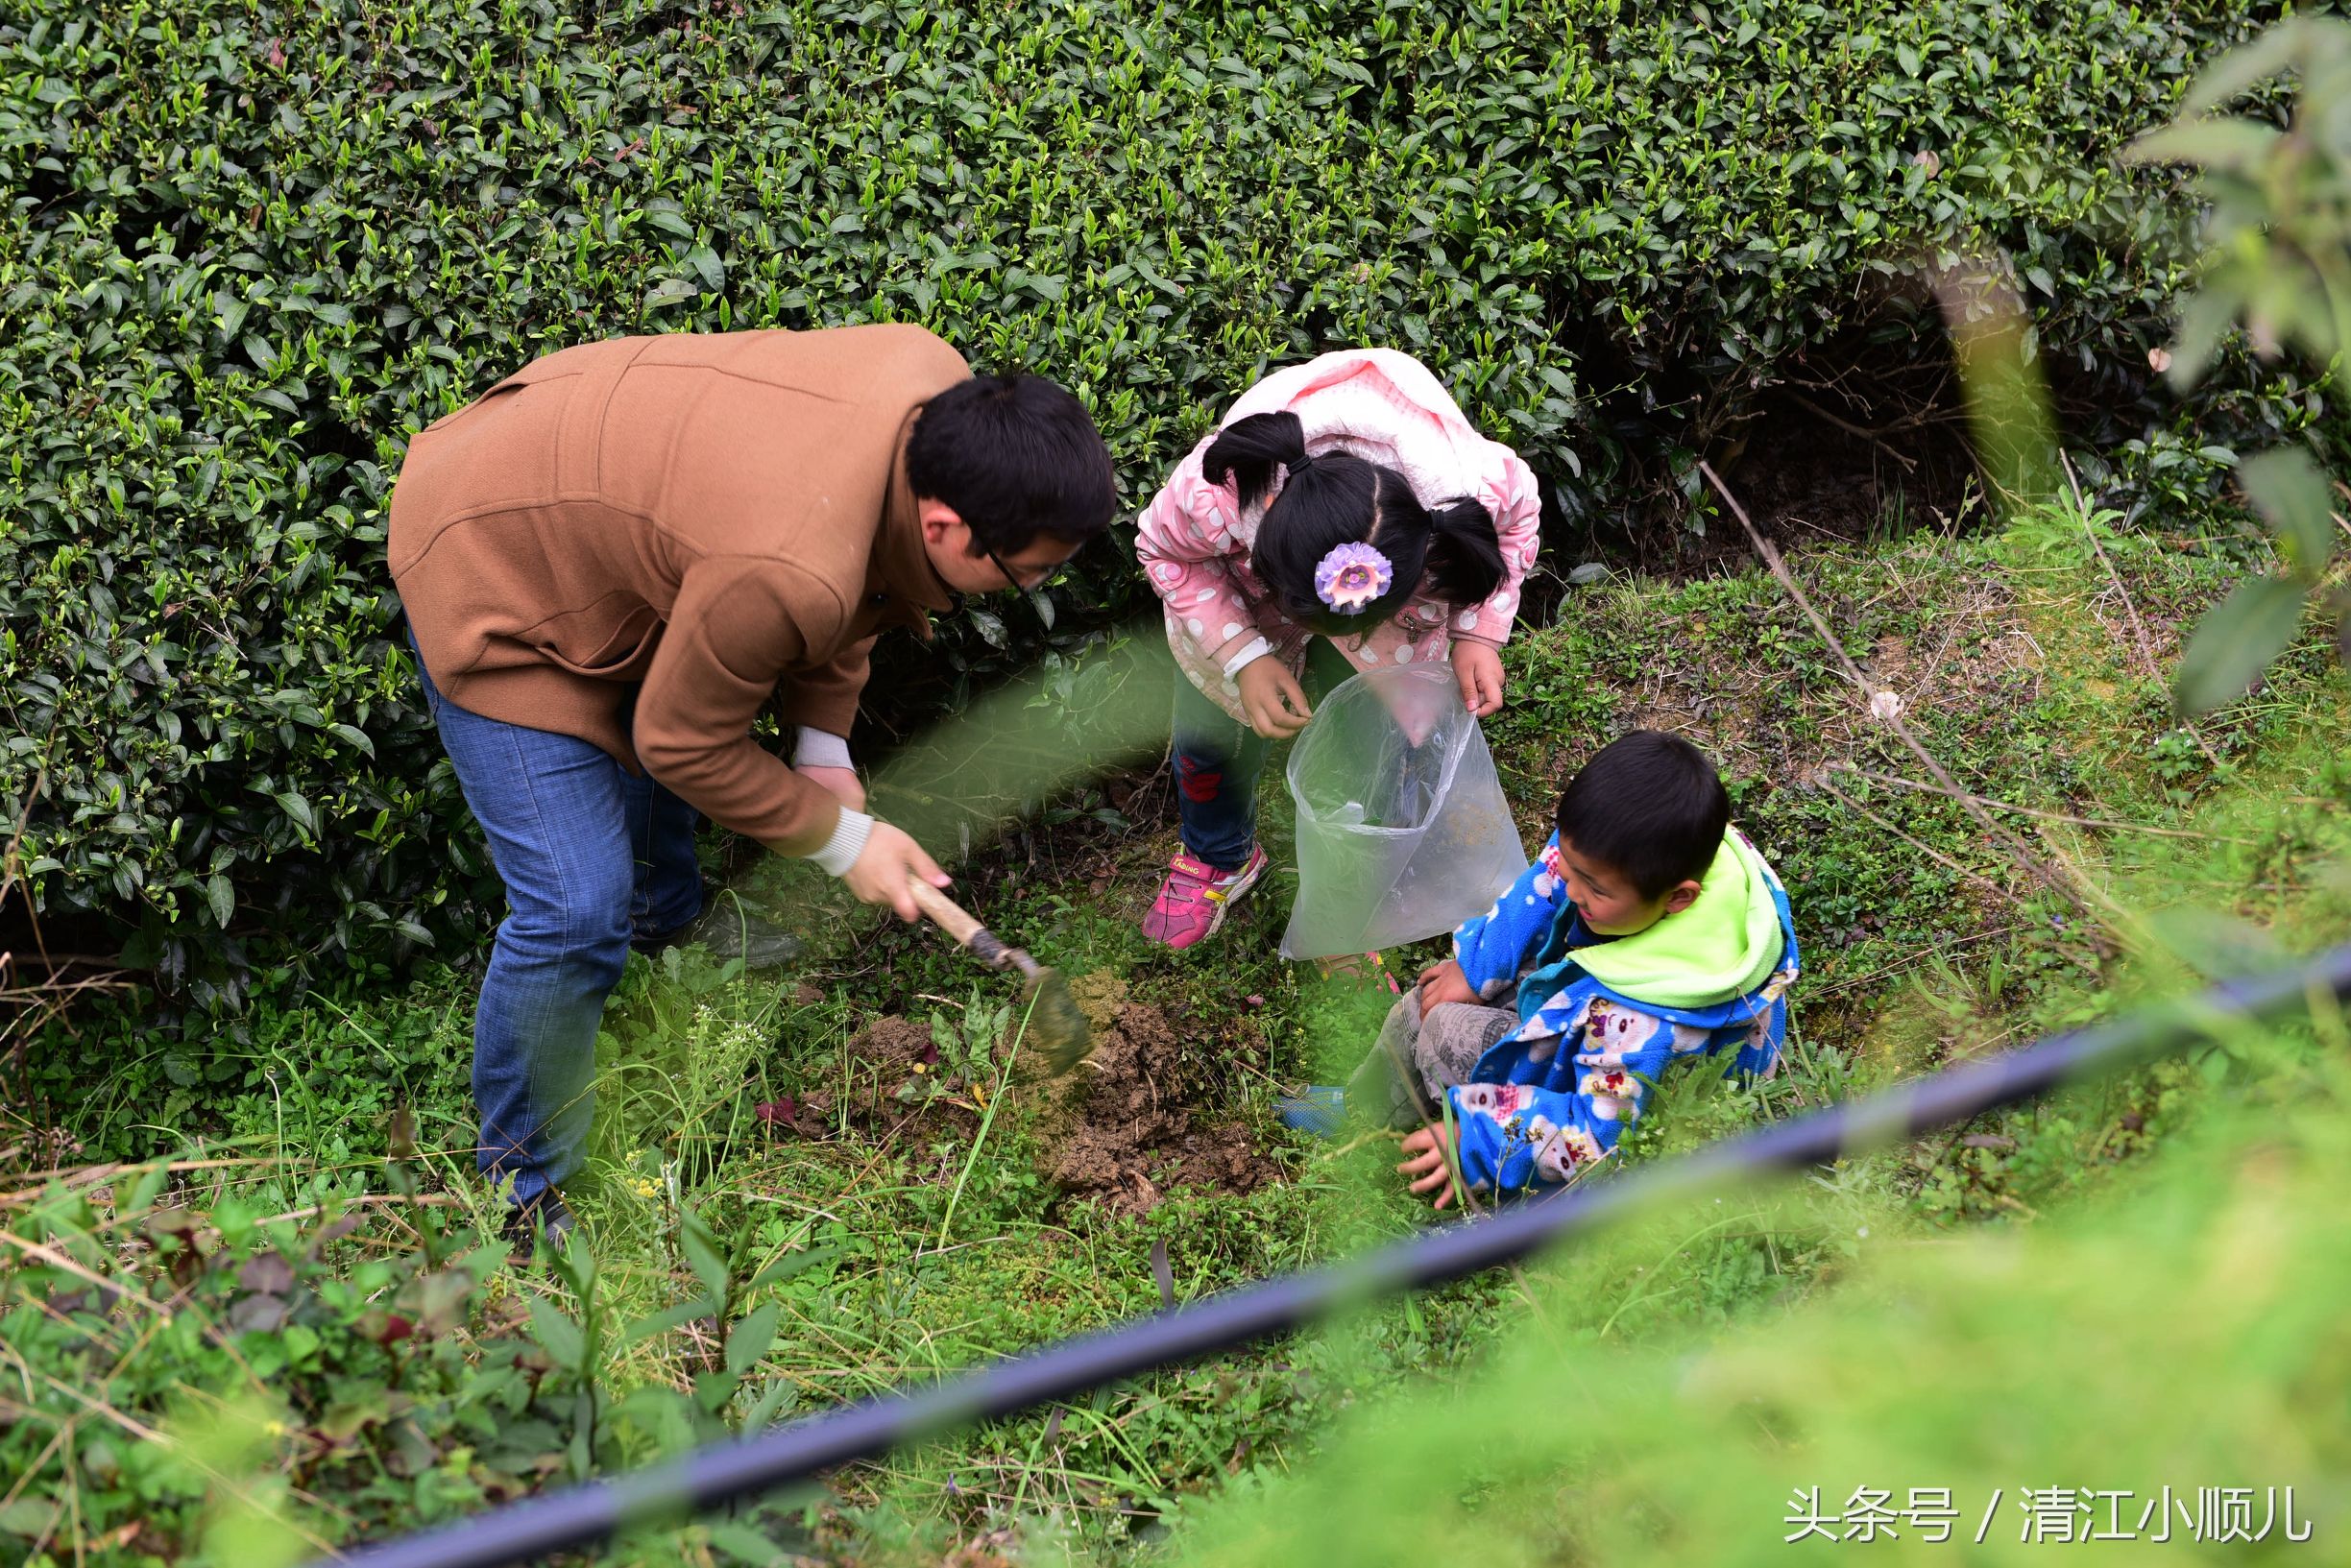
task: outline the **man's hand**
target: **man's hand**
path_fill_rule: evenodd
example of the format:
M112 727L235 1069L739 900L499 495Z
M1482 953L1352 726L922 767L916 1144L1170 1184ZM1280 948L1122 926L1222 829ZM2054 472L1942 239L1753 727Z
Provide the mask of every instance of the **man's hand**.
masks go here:
M1461 1194L1453 1176L1451 1145L1446 1127L1433 1122L1406 1136L1401 1146L1412 1156L1394 1168L1408 1177L1408 1189L1415 1194L1436 1193L1432 1207L1442 1212Z
M1487 643L1458 639L1452 642L1449 656L1465 704L1473 715L1483 717L1497 712L1504 702L1504 674L1499 653Z
M1421 1011L1424 1018L1437 1005L1451 1002L1478 1003L1481 1000L1469 985L1458 961L1447 959L1432 965L1422 971L1418 981Z
M1295 734L1304 727L1311 712L1303 688L1278 657L1267 653L1246 664L1236 678L1242 707L1256 734L1269 739L1279 739Z
M863 811L866 798L865 791L855 769L824 766L802 766L794 770L834 795L847 809Z
M936 887L945 888L952 880L908 833L885 823L875 822L863 849L842 880L862 904L890 905L901 919L910 923L919 919L919 911L908 887L909 877L917 877Z

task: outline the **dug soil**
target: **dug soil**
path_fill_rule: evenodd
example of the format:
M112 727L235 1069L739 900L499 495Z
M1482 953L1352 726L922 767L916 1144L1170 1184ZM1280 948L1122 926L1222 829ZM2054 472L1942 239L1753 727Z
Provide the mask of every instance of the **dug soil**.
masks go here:
M1071 989L1093 1029L1094 1049L1088 1058L1061 1078L1031 1078L1020 1072L1006 1109L1028 1123L1039 1170L1069 1201L1094 1198L1125 1214L1146 1213L1178 1188L1244 1194L1282 1178L1283 1167L1257 1147L1248 1124L1217 1113L1232 1099L1223 1040L1188 1038L1161 1007L1127 1001L1125 982L1113 976L1079 977ZM871 1024L851 1043L846 1120L877 1142L898 1138L966 1141L978 1133L982 1100L961 1080L937 1078L937 1057L927 1023L890 1016ZM1009 1131L1001 1116L991 1137Z
M1086 976L1073 982L1072 991L1094 1029L1095 1048L1090 1057L1060 1081L1036 1085L1039 1169L1071 1198L1095 1197L1122 1213L1147 1213L1172 1190L1187 1187L1244 1194L1281 1178L1283 1168L1258 1149L1246 1124L1215 1116L1209 1108L1231 1102L1222 1043L1186 1038L1159 1006L1127 1001L1124 981L1110 976Z

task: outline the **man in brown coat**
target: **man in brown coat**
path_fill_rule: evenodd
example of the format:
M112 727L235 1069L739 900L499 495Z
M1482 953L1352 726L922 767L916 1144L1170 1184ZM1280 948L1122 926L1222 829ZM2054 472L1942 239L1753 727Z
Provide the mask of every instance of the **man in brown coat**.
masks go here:
M911 837L869 816L846 746L875 636L899 624L921 631L955 596L1035 585L1109 522L1115 494L1108 451L1078 399L1038 376L975 376L957 353L921 327L882 325L822 331L667 335L587 344L539 358L413 439L391 503L388 551L437 727L509 894L476 1011L474 1076L482 1169L510 1189L520 1221L568 1225L555 1187L578 1169L589 1125L596 1025L631 945L691 922L703 897L692 847L698 815L820 865L860 899L914 919L909 879L948 880ZM797 737L790 766L756 742L753 720L779 688Z

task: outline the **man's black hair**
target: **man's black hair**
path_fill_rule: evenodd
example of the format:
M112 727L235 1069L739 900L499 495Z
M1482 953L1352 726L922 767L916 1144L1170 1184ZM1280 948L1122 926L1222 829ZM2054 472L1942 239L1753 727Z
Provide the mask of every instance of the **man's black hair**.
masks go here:
M1074 395L1046 377L1018 373L976 375L929 398L909 438L907 460L909 485L917 496L937 500L952 508L972 532L974 553L1016 554L1041 534L1079 543L1107 529L1116 506L1115 477L1109 452L1086 410Z
M1730 823L1730 801L1714 766L1698 748L1676 735L1636 729L1622 736L1593 755L1567 784L1557 806L1556 824L1562 840L1581 856L1623 874L1644 901L1655 901L1683 881L1701 879L1715 857Z
M1459 608L1478 604L1496 592L1506 575L1493 517L1475 499L1461 496L1432 510L1422 505L1402 473L1340 450L1308 458L1300 418L1286 411L1243 417L1223 429L1203 456L1202 474L1212 484L1233 483L1243 508L1254 505L1271 488L1277 468L1285 477L1277 500L1267 508L1251 551L1251 566L1290 619L1329 636L1361 630L1394 615L1426 578L1437 596ZM1389 592L1350 615L1322 603L1314 584L1318 567L1333 549L1349 543L1369 543L1391 561L1392 580Z

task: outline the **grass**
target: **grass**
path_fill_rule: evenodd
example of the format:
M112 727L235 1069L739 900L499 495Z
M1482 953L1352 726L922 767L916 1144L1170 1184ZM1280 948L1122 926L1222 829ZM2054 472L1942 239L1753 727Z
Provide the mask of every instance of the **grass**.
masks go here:
M2083 1545L2094 1530L2126 1531L2168 1492L2193 1507L2207 1488L2244 1487L2256 1530L2279 1488L2293 1487L2304 1532L2340 1530L2342 1330L2336 1314L2344 1258L2339 1185L2350 1170L2340 1019L2329 1049L2303 1031L2271 1040L2125 1177L2045 1218L1941 1235L1830 1186L1738 1193L1644 1218L1592 1251L1544 1271L1551 1314L1468 1377L1354 1411L1324 1437L1318 1464L1192 1510L1177 1561L1297 1562L1305 1553L1350 1562L1780 1561L1806 1510L1828 1514L1830 1541L1849 1533L1870 1492L1898 1511L1938 1489L1957 1512L1951 1545L1938 1546L1903 1518L1866 1548L1883 1558L2037 1561L2053 1547L2101 1561L2141 1560L2146 1545ZM1663 1260L1730 1232L1838 1239L1834 1285L1796 1304L1753 1297L1724 1320L1693 1309L1686 1284L1638 1282ZM2189 1544L2191 1524L2173 1518L2177 1552L2201 1561L2288 1560L2284 1516L2266 1547ZM2075 1501L2028 1508L2024 1488L2065 1489Z
M1720 760L1741 822L1788 881L1806 959L1785 1072L1752 1087L1677 1079L1627 1152L1644 1160L2193 985L2201 971L2317 945L2351 916L2351 767L2340 756L2351 688L2315 645L2296 649L2255 696L2190 732L2173 722L2155 674L2238 566L2226 540L2126 532L2056 512L1966 540L1904 529L1891 545L1807 551L1795 567L1853 656L1949 770L2067 880L2037 886L1958 801L1924 790L1915 761L1851 688L1781 588L1758 571L1675 585L1632 579L1577 591L1557 623L1508 651L1514 704L1488 731L1527 837L1582 755L1625 726L1673 726ZM1044 816L965 864L962 892L994 927L1073 976L1108 976L1182 1025L1158 1075L1204 1120L1237 1120L1283 1178L1238 1193L1176 1189L1144 1214L1066 1199L1049 1178L1051 1112L999 1034L1007 992L926 933L872 925L808 868L768 862L738 885L812 932L813 961L779 982L682 953L633 963L606 1016L589 1170L575 1191L616 1321L646 1318L690 1295L679 1218L690 1207L757 1270L800 1252L822 1260L768 1290L781 1325L743 1399L785 1387L782 1410L829 1406L1158 1309L1157 1248L1184 1300L1406 1234L1417 1220L1376 1144L1336 1155L1279 1130L1270 1103L1284 1085L1344 1072L1375 1029L1385 997L1317 979L1274 956L1287 891L1272 878L1207 952L1158 953L1134 929L1171 845L1165 786L1144 772L1049 787ZM1788 1192L1745 1193L1638 1222L1539 1271L1539 1315L1513 1278L1482 1278L853 1469L802 1508L794 1549L857 1561L1294 1550L1283 1516L1325 1517L1332 1465L1445 1478L1439 1519L1503 1557L1562 1474L1627 1510L1620 1526L1575 1508L1527 1537L1574 1556L1770 1537L1780 1498L1701 1508L1706 1528L1665 1527L1690 1500L1661 1463L1678 1422L1673 1368L1700 1365L1798 1415L1811 1409L1767 1348L1782 1341L1835 1392L1840 1432L1888 1407L1833 1371L1839 1338L1899 1362L1902 1301L1934 1301L1943 1332L1961 1332L1984 1261L1888 1272L1881 1259L2121 1254L2149 1192L2212 1236L2237 1212L2176 1173L2179 1161L2249 1134L2208 1123L2213 1099L2254 1100L2318 1072L2308 1056L2226 1041L2204 1052L1849 1161ZM398 990L275 999L206 1049L151 1043L132 1015L95 1016L41 1047L38 1079L87 1160L230 1154L258 1163L189 1175L189 1199L285 1212L367 1189L394 1106L411 1108L454 1196L482 1202L462 1172L473 972L452 966ZM1412 1394L1452 1388L1490 1414L1516 1386L1606 1418L1465 1428ZM610 1387L688 1383L699 1350L689 1327L611 1349ZM940 1056L919 1072L855 1043L878 1019L929 1027ZM2334 1154L2302 1116L2281 1182L2317 1181ZM1025 692L995 710L1046 734L1086 719ZM692 1532L631 1546L632 1561L698 1560ZM1112 682L1124 725L1157 693L1138 675ZM2039 1240L2044 1215L2079 1213L2081 1243ZM1551 1432L1519 1461L1497 1457L1494 1435ZM1933 1393L1951 1358L1939 1348L1903 1387ZM1741 1485L1779 1484L1768 1459L1738 1451ZM1286 833L1276 772L1268 769L1269 838ZM2033 1300L2072 1313L2088 1301L2054 1284ZM1933 1457L1924 1417L1903 1462Z

